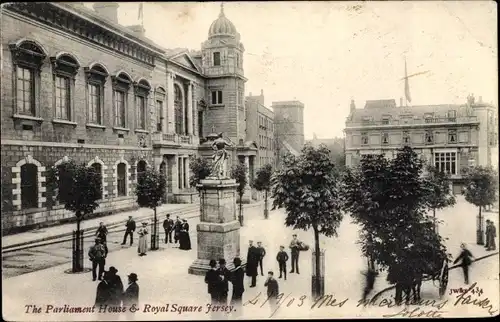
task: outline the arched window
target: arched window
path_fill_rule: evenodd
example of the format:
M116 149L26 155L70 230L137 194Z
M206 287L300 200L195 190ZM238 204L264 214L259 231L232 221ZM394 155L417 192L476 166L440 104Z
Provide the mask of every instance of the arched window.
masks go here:
M115 127L126 128L127 126L127 118L128 102L127 95L128 97L128 92L132 83L132 79L128 74L124 72L120 72L115 76L113 76L113 90L114 112L114 117L115 121L114 123Z
M24 40L10 44L9 47L12 53L14 77L15 80L14 85L15 87L13 93L15 105L15 113L18 114L32 116L39 116L40 71L42 65L46 55L43 49L36 42L29 40Z
M122 162L117 165L117 192L118 196L126 196L127 194L126 180L127 176L127 169L126 164Z
M87 101L88 113L87 122L91 124L102 125L104 116L103 114L104 106L104 85L108 76L108 73L104 66L99 64L95 64L90 67L85 68L85 71L87 79Z
M136 114L137 122L136 126L138 129L147 130L147 103L150 89L150 85L146 80L142 79L137 83L135 84L136 110Z
M181 89L179 85L175 84L174 87L174 110L175 118L175 132L178 134L183 134L183 123L184 115L183 117L184 107L183 97Z
M156 105L155 103L156 109L156 131L161 133L162 129L164 120L167 113L164 111L166 91L163 88L159 87L156 91Z
M144 160L140 160L137 164L136 170L137 172L137 181L145 172L147 167L147 163Z
M91 166L93 169L98 175L99 176L99 180L102 181L102 165L99 163L93 163ZM104 187L102 185L99 197L99 199L103 199L103 191Z
M74 119L73 112L73 103L75 75L76 75L80 66L76 59L70 55L65 53L62 53L50 58L53 66L54 99L53 103L55 111L54 115L56 119L70 121Z
M35 164L28 163L21 166L21 209L38 208L38 170Z

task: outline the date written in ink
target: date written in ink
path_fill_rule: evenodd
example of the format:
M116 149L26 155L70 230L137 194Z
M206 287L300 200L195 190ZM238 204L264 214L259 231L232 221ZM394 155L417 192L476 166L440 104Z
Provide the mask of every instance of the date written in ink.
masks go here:
M472 293L470 294L481 296L483 293L483 289L477 286L475 287L470 289L460 288L450 289L450 291L449 295L458 294L462 294L468 292Z

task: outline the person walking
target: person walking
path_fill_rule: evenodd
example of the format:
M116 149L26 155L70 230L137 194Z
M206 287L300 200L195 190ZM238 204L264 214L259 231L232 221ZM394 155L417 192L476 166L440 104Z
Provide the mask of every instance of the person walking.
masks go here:
M298 239L296 234L292 234L292 240L289 247L291 250L291 269L290 273L295 273L300 274L299 271L299 267L298 262L300 250L300 242Z
M88 257L92 262L92 273L93 280L94 282L98 276L98 280L101 280L104 272L105 262L107 255L107 249L101 242L100 238L95 238L95 245L91 246L88 253ZM99 271L97 276L96 270L98 266Z
M262 247L262 242L258 241L260 242L257 242L257 249L259 256L258 264L260 267L261 276L264 276L263 271L263 259L266 254L266 252L263 246Z
M123 284L120 276L118 275L117 274L118 270L113 266L112 265L106 273L106 278L110 287L111 294L109 302L110 305L117 306L121 306L122 298L122 297L124 290Z
M466 246L463 242L460 247L462 248L461 252L458 257L457 257L453 263L455 264L459 261L461 260L461 263L458 265L462 267L462 268L464 276L464 280L465 284L469 284L469 267L475 258L472 254L466 247Z
M166 217L165 221L163 222L163 226L165 233L165 244L169 243L168 242L172 244L172 235L174 223L172 219L170 218L170 214L167 214Z
M147 227L147 222L143 222L142 225L142 226L138 231L139 238L138 249L139 256L145 256L147 251L147 236L149 233Z
M103 222L100 222L100 223L95 235L98 239L99 237L101 241L106 248L107 250L107 238L108 230L106 226L105 226Z
M129 218L127 222L126 223L126 229L122 244L120 245L124 245L126 244L127 236L131 235L130 236L130 246L134 245L133 244L133 233L135 232L136 228L136 224L131 215Z
M488 232L486 237L487 243L487 251L496 250L496 244L495 240L496 234L496 228L491 220L488 220L487 226L486 228L487 232Z
M267 289L267 295L268 299L272 312L274 312L276 308L277 304L277 299L279 292L279 287L278 282L275 278L274 280L274 275L273 271L269 271L268 273L268 277L263 285L268 288Z
M247 258L246 275L250 277L251 277L251 283L250 287L255 287L256 285L256 278L258 274L258 267L259 253L257 249L253 244L252 240L249 241L249 246L247 254Z
M182 227L182 223L179 216L177 216L176 221L175 220L173 231L174 229L174 243L176 244L179 242L180 245L180 234Z
M220 295L219 294L219 283L220 283L222 279L221 279L217 270L217 263L216 261L212 259L209 263L210 269L206 272L204 281L207 285L208 293L210 294L211 298L211 304L216 306L219 302Z
M180 232L179 233L179 249L184 250L191 250L191 244L189 232L189 225L187 221L187 219L183 219L183 223L182 223Z
M139 304L139 287L137 283L138 279L138 277L136 273L132 273L128 275L128 284L122 298L123 300L123 305L127 307L131 307L132 305L136 305L136 308Z
M279 278L282 278L284 274L284 280L286 280L287 271L286 270L286 262L288 261L289 257L285 250L284 246L280 246L280 250L277 255L276 260L278 261L279 267Z

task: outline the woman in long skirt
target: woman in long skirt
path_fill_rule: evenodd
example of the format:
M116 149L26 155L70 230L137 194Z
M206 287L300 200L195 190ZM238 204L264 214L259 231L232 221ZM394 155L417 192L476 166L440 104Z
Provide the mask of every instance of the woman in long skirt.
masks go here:
M141 227L138 232L139 238L138 246L138 250L139 256L143 256L146 255L147 249L147 237L148 233L147 224L146 222L143 222Z
M188 224L186 219L183 219L183 223L181 227L180 235L180 239L179 244L180 244L179 249L186 250L190 250L191 248L191 243L189 233L189 224Z

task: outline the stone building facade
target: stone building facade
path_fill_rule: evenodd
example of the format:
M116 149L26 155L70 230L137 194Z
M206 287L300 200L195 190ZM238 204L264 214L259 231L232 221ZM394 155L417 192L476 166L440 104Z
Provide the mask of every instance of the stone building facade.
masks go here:
M294 100L295 101L280 101L272 102L272 108L274 112L275 132L275 142L276 146L275 150L276 156L276 162L279 167L280 161L284 154L291 153L296 155L299 154L303 147L305 142L304 133L304 105L302 102Z
M243 68L244 47L233 23L226 17L222 7L219 17L210 26L207 39L198 51L183 49L165 49L146 38L142 26L122 26L117 22L118 3L96 3L93 10L80 3L11 3L2 7L2 81L1 85L2 121L1 153L2 163L2 226L4 232L68 220L74 217L55 201L56 190L47 189L47 173L50 168L68 160L76 160L100 170L103 182L103 193L97 213L107 213L136 207L134 191L138 173L151 166L165 173L167 182L166 202L196 202L197 191L189 185L189 165L191 156L208 156L212 153L202 145L207 134L222 132L233 144L229 166L237 162L244 162L250 170L249 177L253 176L258 162L256 158L259 151L255 138L247 134L247 114L244 97L246 80Z
M415 149L422 159L438 168L450 174L452 180L454 193L460 193L463 186L463 181L461 170L466 167L477 164L485 166L493 164L491 154L498 145L498 126L494 129L492 125L496 119L496 109L491 105L475 101L471 95L465 105L434 105L405 107L396 105L395 100L368 101L363 109L357 109L351 100L350 113L346 122L345 139L346 167L358 165L362 154L383 154L388 158L395 157L396 150L407 144ZM498 160L498 156L493 157Z

